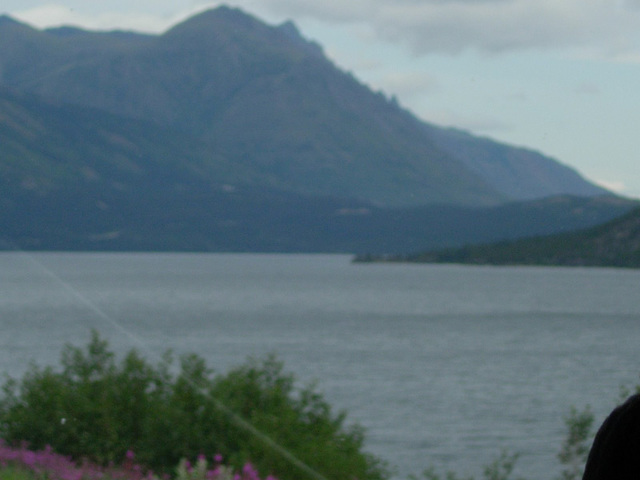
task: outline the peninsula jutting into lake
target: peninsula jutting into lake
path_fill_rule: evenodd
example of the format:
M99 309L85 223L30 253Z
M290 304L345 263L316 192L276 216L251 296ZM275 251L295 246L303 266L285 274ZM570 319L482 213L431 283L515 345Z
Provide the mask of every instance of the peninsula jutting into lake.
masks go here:
M355 257L354 262L403 262L426 263L450 263L486 265L526 265L612 267L640 268L640 209L636 209L622 217L600 226L584 230L549 236L528 238L517 240L422 252L405 255L359 255Z

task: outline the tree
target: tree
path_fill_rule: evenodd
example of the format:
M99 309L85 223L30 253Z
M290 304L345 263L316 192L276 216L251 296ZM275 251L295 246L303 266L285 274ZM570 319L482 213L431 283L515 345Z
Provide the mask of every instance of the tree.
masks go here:
M194 459L201 454L222 454L237 470L250 461L264 475L273 474L282 479L340 479L383 480L389 476L384 463L363 451L364 437L362 428L357 425L347 426L345 412L335 413L313 385L298 389L294 376L284 372L283 366L274 355L261 360L252 359L225 375L215 375L196 354L180 357L178 373L172 375L173 356L167 352L158 366L151 365L133 349L119 363L95 330L85 350L68 345L62 353L62 371L32 366L21 380L10 379L5 383L0 401L0 437L11 443L27 441L33 449L51 445L55 451L80 459L84 457L104 464L121 462L128 450L134 450L138 462L158 473L171 473L182 458Z

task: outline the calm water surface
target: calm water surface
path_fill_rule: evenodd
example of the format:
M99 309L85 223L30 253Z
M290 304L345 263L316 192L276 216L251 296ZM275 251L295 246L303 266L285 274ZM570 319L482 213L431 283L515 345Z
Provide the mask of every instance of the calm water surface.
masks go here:
M640 325L640 272L628 270L422 265L352 265L348 256L308 255L129 254L44 254L2 253L0 261L0 371L19 377L29 362L56 365L64 343L85 344L92 328L98 329L118 353L136 347L154 359L165 350L199 353L219 372L244 361L247 356L275 352L303 384L314 380L336 409L347 409L349 419L367 427L368 449L398 467L397 479L430 466L480 476L483 468L504 449L522 452L517 472L533 479L553 479L559 473L556 455L564 435L562 420L571 406L591 405L599 423L617 401L619 386L640 383Z

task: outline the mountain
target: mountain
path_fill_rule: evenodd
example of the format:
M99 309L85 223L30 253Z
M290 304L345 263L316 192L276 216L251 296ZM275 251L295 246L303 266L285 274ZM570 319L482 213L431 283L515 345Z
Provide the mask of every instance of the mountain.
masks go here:
M378 207L415 207L429 205L489 206L559 195L597 196L608 192L585 181L578 173L541 154L427 124L382 95L371 91L348 73L341 71L325 57L320 46L303 38L291 22L272 27L239 10L223 6L194 16L161 35L145 35L126 32L90 32L72 28L37 30L6 17L0 22L0 86L34 105L37 97L45 106L44 111L52 114L51 106L82 116L82 140L70 117L65 131L64 118L47 133L59 139L57 150L44 155L42 151L53 148L12 130L12 164L7 166L4 151L1 169L12 171L12 185L32 185L32 177L60 190L77 181L77 166L85 160L94 171L116 161L110 153L117 142L100 134L100 121L132 126L123 134L130 148L120 157L119 174L126 170L123 156L145 175L162 163L166 179L172 179L171 168L200 173L205 182L236 187L252 187L294 196L348 199ZM85 138L94 144L86 151ZM25 153L17 163L16 151ZM131 159L136 147L141 155Z
M272 27L238 10L221 7L193 17L159 36L126 32L91 32L71 27L37 30L3 15L0 24L0 248L56 250L127 250L400 253L561 232L593 226L623 214L635 205L586 182L576 172L536 152L504 145L463 132L424 123L383 95L372 91L331 63L317 44L307 41L291 22Z
M41 196L51 192L83 187L92 189L97 193L107 188L122 190L137 190L144 184L163 183L171 189L187 188L191 185L204 185L212 189L221 189L225 182L244 182L247 186L260 181L256 174L217 154L203 141L182 131L170 129L151 122L113 115L100 110L47 100L29 93L16 92L0 86L0 132L2 139L0 169L0 182L4 194L30 193Z
M475 137L464 131L452 128L445 129L431 127L430 131L436 145L462 162L490 185L508 197L523 200L529 200L568 193L580 196L592 196L602 194L602 189L585 182L574 170L538 152L524 148L515 148L484 138Z
M615 197L558 197L482 208L450 205L386 208L350 198L308 196L261 186L259 177L219 155L214 162L207 144L191 135L142 120L129 119L94 109L47 101L37 96L0 89L0 136L3 140L0 167L0 238L6 239L0 248L59 250L136 250L397 253L567 231L601 223L627 211L634 203Z
M566 231L600 223L628 211L634 203L615 197L559 197L480 208L451 205L388 208L345 197L309 196L261 186L259 177L220 156L210 165L211 154L206 143L184 133L141 120L127 119L98 110L45 101L34 95L0 89L0 136L3 140L0 167L0 249L158 251L313 252L351 253L355 252L396 253Z
M490 244L427 252L417 254L389 257L384 260L430 263L445 263L514 265L590 266L640 268L640 207L623 216L599 226L579 231L540 237L526 238L513 241L506 241ZM359 260L376 260L371 256L361 256Z

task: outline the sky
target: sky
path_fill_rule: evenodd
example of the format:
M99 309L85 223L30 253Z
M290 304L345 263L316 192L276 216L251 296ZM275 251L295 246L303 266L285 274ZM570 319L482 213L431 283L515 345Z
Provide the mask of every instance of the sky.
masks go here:
M221 4L237 7L272 25L293 19L304 37L319 43L338 68L351 72L374 91L381 91L424 120L443 126L452 126L513 145L535 149L579 171L586 178L625 196L640 197L640 0L230 0L226 1L130 0L3 0L0 11L35 27L73 25L96 30L119 29L160 33L193 15Z

